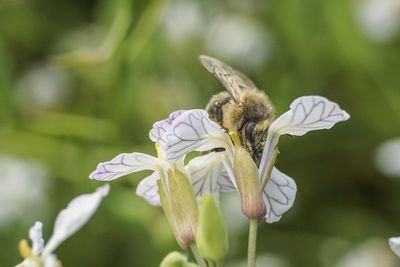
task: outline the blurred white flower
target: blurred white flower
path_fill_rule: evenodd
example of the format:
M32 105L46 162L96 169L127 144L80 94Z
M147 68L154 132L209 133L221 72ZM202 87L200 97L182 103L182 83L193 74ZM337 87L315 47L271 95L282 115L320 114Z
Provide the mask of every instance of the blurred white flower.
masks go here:
M382 173L388 176L396 177L400 177L400 138L395 138L386 141L378 147L375 157L375 164L377 169Z
M101 201L109 193L109 183L103 186L98 188L94 193L79 195L72 200L65 209L61 210L56 219L54 225L53 234L48 241L46 245L42 237L42 222L36 222L31 228L29 232L29 237L32 242L32 247L29 246L26 240L22 240L19 247L22 256L26 259L15 267L59 267L61 265L56 256L53 252L59 245L85 225L97 209Z
M0 206L0 227L9 223L17 219L29 220L32 215L30 211L34 210L39 211L43 211L45 208L45 195L48 179L47 173L45 167L38 162L25 160L21 160L5 156L0 156L0 169L2 170L2 174L0 178L0 203L3 203Z
M362 30L372 39L376 41L384 41L394 36L399 29L400 23L400 0L359 0L359 7L357 11L357 16Z
M177 0L179 1L174 1L169 4L166 10L162 20L162 27L165 32L166 38L170 41L174 43L181 43L186 41L189 39L201 34L204 28L204 21L202 12L198 3L194 1L187 1Z
M346 254L345 256L338 261L336 267L393 267L398 266L396 263L396 259L391 252L387 249L387 243L382 240L376 240L372 239L367 241Z
M395 254L400 257L400 237L393 237L391 238L390 238L388 242L390 247Z
M66 71L42 65L36 65L27 72L18 83L18 98L20 105L29 109L34 108L47 109L53 106L64 102L68 99L69 91L68 92L70 79Z
M233 61L241 62L244 65L248 67L255 67L261 65L266 59L270 52L270 43L266 32L253 21L240 16L234 16L222 15L211 21L205 36L205 47L208 52L212 54L215 54Z

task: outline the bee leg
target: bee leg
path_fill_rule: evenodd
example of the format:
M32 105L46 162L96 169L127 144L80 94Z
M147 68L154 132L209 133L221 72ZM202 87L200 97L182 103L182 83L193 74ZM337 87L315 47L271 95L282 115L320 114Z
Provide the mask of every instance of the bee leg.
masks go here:
M231 97L227 97L220 100L214 102L214 112L216 120L222 126L223 118L222 106L226 104L230 101Z
M243 116L239 121L237 127L237 131L238 133L241 132L241 131L246 123L247 122L246 117Z

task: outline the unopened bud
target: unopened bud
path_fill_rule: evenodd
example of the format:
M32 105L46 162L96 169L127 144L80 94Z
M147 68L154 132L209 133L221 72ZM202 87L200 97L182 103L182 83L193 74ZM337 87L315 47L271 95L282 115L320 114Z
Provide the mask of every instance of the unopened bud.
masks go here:
M190 182L187 176L179 171L176 170L168 172L168 191L166 190L164 184L160 179L158 182L158 186L161 202L166 216L173 230L176 240L182 249L187 250L192 242L194 241L197 228L198 216L198 209L196 199Z
M259 175L257 166L246 149L239 145L235 145L235 156L234 169L237 187L241 197L242 212L250 219L260 219L264 217L266 210L264 202L261 195L261 188L259 179Z
M196 238L196 243L200 252L204 258L218 262L222 260L227 252L228 248L228 243L227 232L224 220L220 209L211 195L207 194L203 195L200 201L199 214L199 225Z
M160 267L199 267L196 264L188 262L187 257L186 257L180 253L176 252L171 252L164 258L160 265Z

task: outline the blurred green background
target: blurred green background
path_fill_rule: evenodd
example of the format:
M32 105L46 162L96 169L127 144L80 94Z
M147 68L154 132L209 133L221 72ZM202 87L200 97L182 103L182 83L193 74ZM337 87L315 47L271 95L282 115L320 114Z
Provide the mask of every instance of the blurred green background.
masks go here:
M20 261L17 245L20 239L28 237L28 230L35 220L43 220L45 240L49 238L56 215L74 196L93 190L102 183L89 180L88 175L99 162L108 160L120 152L140 151L155 154L148 132L154 122L179 109L203 108L211 96L223 88L199 65L198 54L207 54L221 59L245 73L270 96L280 114L286 111L292 100L302 95L319 94L339 103L352 117L349 121L336 125L332 130L313 132L299 138L281 137L278 168L296 179L299 191L293 207L279 223L260 226L258 244L259 266L284 267L331 267L399 266L400 262L388 248L387 237L400 235L400 182L392 172L392 177L382 174L374 163L376 149L384 141L400 135L400 17L400 3L396 0L309 0L251 1L100 0L96 1L0 0L0 192L0 266L12 266ZM65 266L156 266L169 251L178 249L161 209L149 205L135 194L136 184L149 173L140 173L112 182L112 190L92 219L80 232L61 245L56 253ZM247 243L247 225L240 213L240 204L234 193L224 197L222 202L230 230L231 246L225 266L244 266ZM400 159L389 156L396 166L400 166Z

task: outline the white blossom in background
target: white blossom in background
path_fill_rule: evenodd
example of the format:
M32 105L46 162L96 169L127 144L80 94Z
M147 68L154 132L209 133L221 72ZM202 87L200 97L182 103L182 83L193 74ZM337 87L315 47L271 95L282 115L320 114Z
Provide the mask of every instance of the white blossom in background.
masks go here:
M400 138L395 138L386 141L379 146L376 152L375 157L375 165L378 170L385 175L393 177L397 177L400 178Z
M60 267L61 265L56 256L53 252L59 245L85 225L97 209L101 201L109 193L109 185L107 184L101 187L100 187L93 193L80 195L76 197L70 202L66 208L60 211L55 221L52 235L46 245L42 236L42 222L36 222L31 228L29 232L29 237L32 243L31 248L28 244L26 240L22 240L20 244L20 249L21 255L25 258L24 261L15 266L18 267Z
M398 266L398 260L388 248L387 244L384 240L376 239L372 239L363 243L357 247L347 253L340 259L338 261L335 267L394 267Z
M398 32L400 24L400 0L358 0L357 18L362 29L364 33L374 41L384 41L389 39L393 37Z
M388 242L390 247L395 254L399 257L400 257L400 237L393 237L388 240Z
M182 43L194 37L200 36L203 32L205 25L204 19L204 15L199 5L196 1L188 1L178 0L176 1L171 1L167 7L162 18L161 24L163 29L165 33L166 38L173 43Z
M264 63L271 51L271 47L269 39L265 32L253 21L245 17L230 15L220 15L211 21L207 31L205 34L205 49L210 54L215 54L232 61L240 62L242 64L248 67L256 67Z
M15 220L30 220L32 215L32 210L42 212L46 210L46 192L48 180L47 170L46 170L45 166L36 161L22 160L3 155L0 155L0 168L2 172L0 179L0 227L12 222Z
M32 108L45 109L64 103L68 98L70 94L69 89L71 79L67 72L61 69L54 68L37 64L27 71L18 83L17 90L18 101L22 107Z

